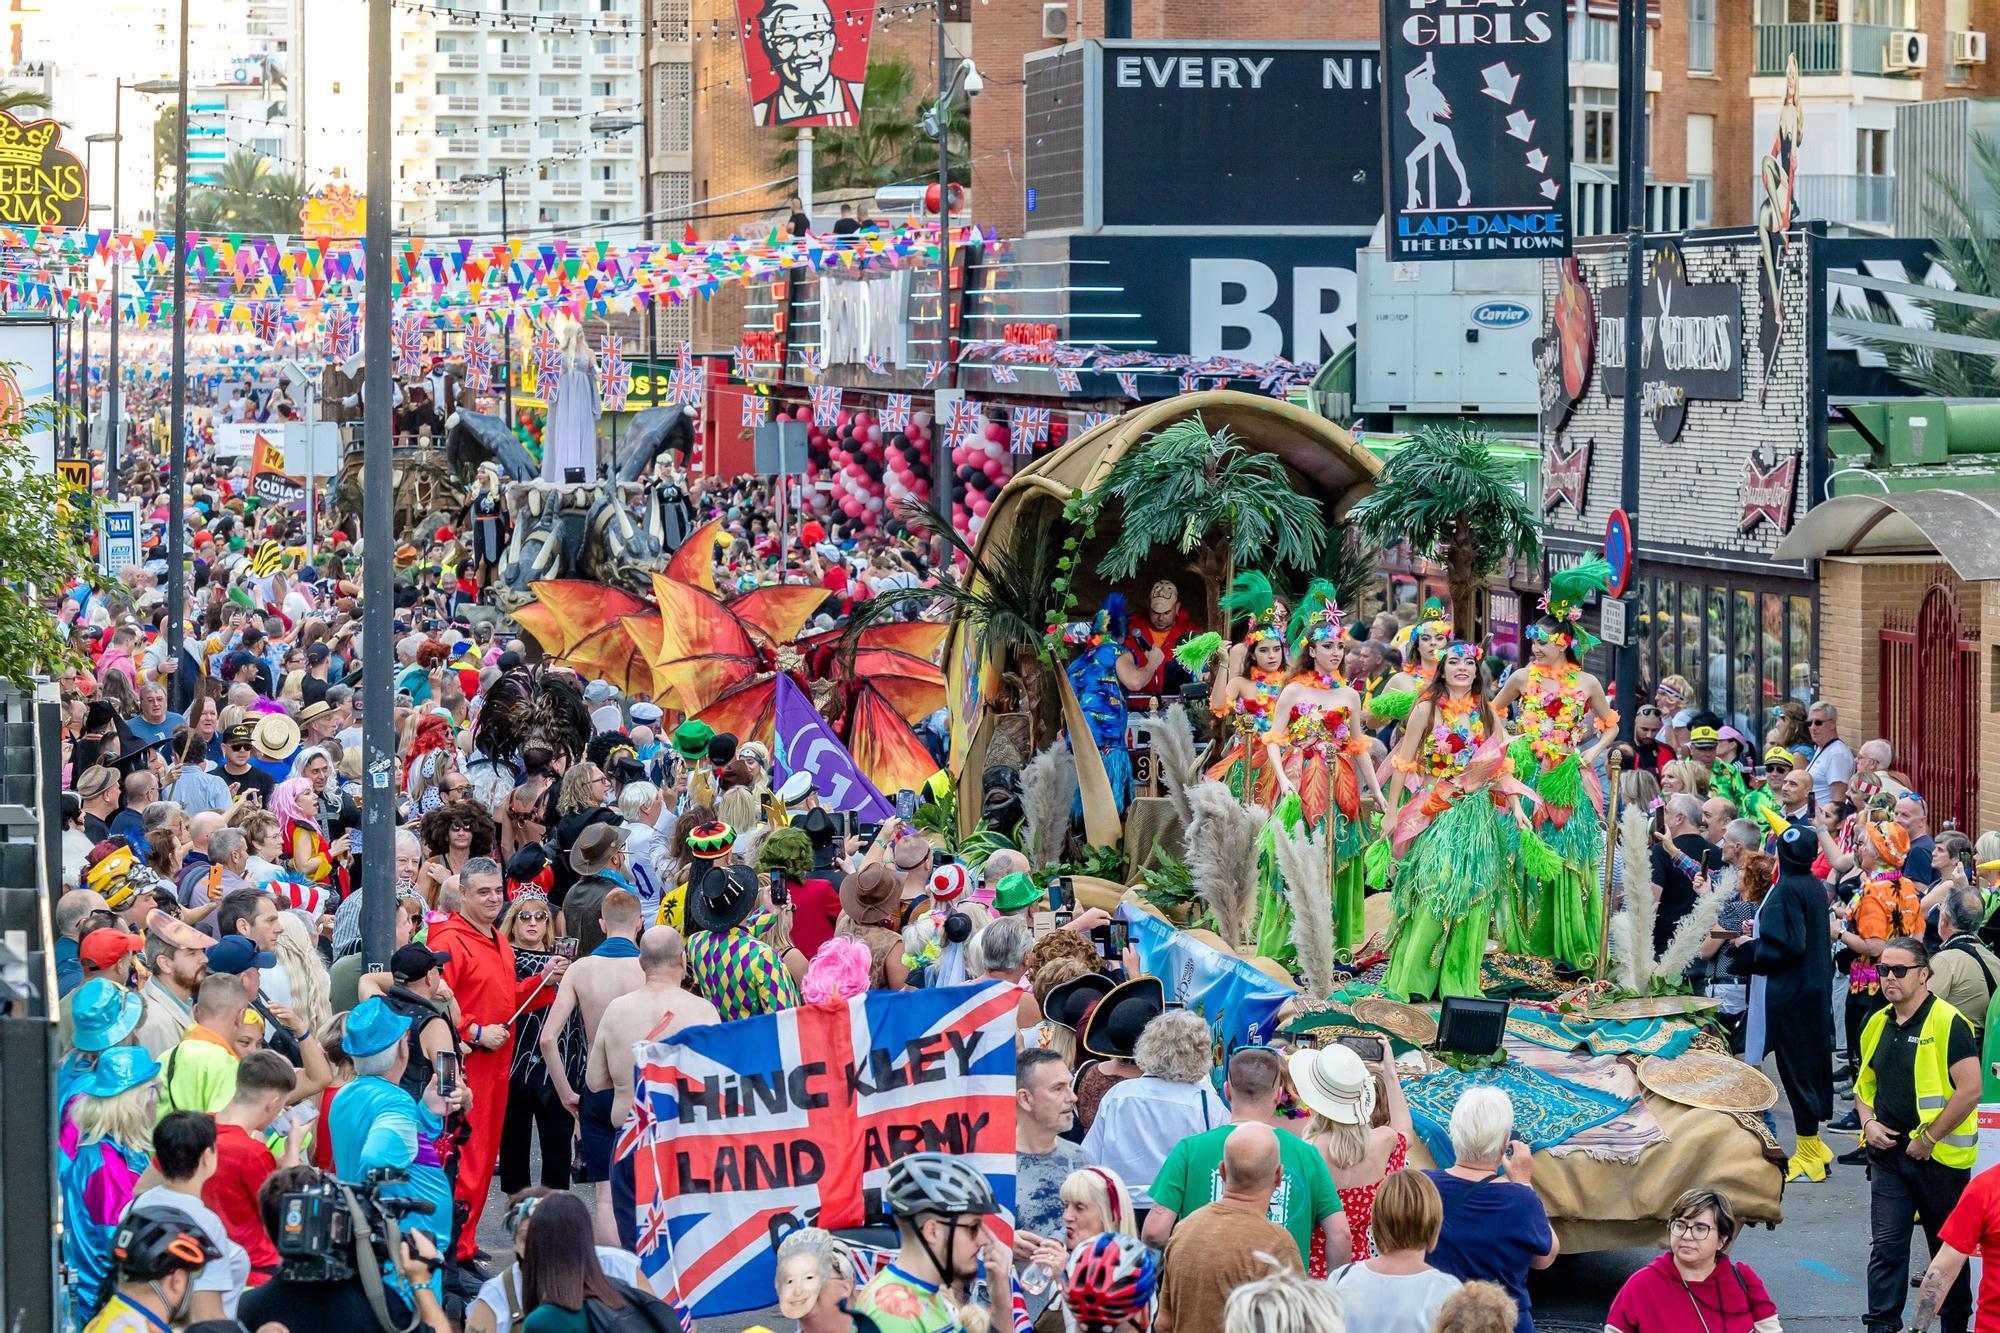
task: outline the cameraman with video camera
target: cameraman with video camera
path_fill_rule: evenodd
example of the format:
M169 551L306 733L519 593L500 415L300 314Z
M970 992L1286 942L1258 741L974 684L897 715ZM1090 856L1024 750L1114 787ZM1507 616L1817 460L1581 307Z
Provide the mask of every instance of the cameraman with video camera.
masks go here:
M238 1315L245 1328L259 1328L272 1321L294 1330L319 1328L361 1333L378 1326L387 1333L412 1333L419 1327L438 1333L449 1333L450 1325L433 1290L432 1277L444 1262L428 1232L396 1230L396 1269L414 1293L414 1304L382 1281L381 1266L389 1251L390 1213L411 1204L408 1198L385 1203L379 1183L348 1187L310 1166L294 1166L276 1170L258 1193L264 1226L276 1243L282 1260L277 1276L267 1283L243 1294ZM352 1219L357 1209L366 1221L365 1229L356 1227Z

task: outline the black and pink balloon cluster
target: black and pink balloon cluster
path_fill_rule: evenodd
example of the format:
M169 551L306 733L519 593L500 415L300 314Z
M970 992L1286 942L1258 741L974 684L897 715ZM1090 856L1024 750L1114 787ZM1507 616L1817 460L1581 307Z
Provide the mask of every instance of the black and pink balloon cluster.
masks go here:
M986 515L1014 470L1010 449L1011 431L1007 425L997 421L987 421L977 434L952 448L951 455L957 483L952 515L954 526L968 536L978 535Z
M928 412L914 412L906 430L885 430L877 413L866 409L842 409L831 432L816 424L809 427L807 474L812 481L829 483L831 490L810 489L810 503L823 514L836 511L873 529L893 520L893 509L904 503L923 504L929 502L932 453L931 417ZM810 408L802 407L776 412L776 420L812 421Z

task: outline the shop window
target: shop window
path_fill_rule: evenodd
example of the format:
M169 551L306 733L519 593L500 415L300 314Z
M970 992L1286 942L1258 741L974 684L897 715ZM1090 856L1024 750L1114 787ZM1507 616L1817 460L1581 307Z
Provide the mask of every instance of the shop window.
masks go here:
M1734 592L1731 637L1733 646L1731 699L1733 724L1750 736L1761 756L1764 729L1758 670L1758 617L1756 593L1739 589Z
M1788 623L1788 650L1793 681L1793 696L1808 704L1813 701L1816 682L1813 675L1814 653L1814 611L1811 597L1794 595L1790 599L1790 611Z

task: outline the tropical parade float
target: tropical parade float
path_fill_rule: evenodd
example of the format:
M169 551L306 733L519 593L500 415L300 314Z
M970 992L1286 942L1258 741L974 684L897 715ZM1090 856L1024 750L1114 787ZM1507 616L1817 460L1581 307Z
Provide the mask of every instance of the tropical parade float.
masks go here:
M970 862L1003 845L1019 849L1065 910L1112 910L1165 998L1209 1019L1219 1056L1244 1043L1389 1045L1417 1133L1412 1159L1449 1165L1448 1120L1462 1090L1479 1083L1506 1090L1537 1163L1533 1178L1568 1253L1663 1243L1671 1201L1696 1182L1723 1189L1746 1222L1779 1223L1787 1160L1762 1118L1778 1094L1764 1074L1733 1056L1708 1000L1684 982L1728 894L1709 893L1666 939L1656 939L1654 895L1615 890L1613 863L1651 868L1650 812L1617 808L1616 719L1596 678L1582 669L1585 605L1609 573L1602 561L1551 578L1533 660L1486 694L1472 616L1480 583L1510 556L1536 557L1537 520L1479 430L1457 425L1426 428L1386 466L1338 425L1282 401L1219 390L1185 395L1124 413L1019 469L996 496L959 572L933 589L952 609L944 660L956 794L951 847ZM1365 698L1340 674L1345 615L1375 580L1380 550L1400 542L1437 562L1454 605L1431 601L1398 640L1415 662Z

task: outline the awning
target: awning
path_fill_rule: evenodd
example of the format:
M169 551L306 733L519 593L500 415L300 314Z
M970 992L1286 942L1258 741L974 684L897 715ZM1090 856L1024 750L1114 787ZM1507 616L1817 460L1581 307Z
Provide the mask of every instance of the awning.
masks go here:
M1620 0L1569 0L1569 13L1572 20L1586 15L1595 19L1615 21L1620 17ZM1661 7L1657 0L1647 0L1647 21L1650 26L1660 26L1662 20Z
M1811 559L1832 556L1936 555L1945 560L1960 579L1971 582L2000 580L2000 492L1974 493L1939 488L1906 492L1839 496L1816 505L1780 543L1773 557L1779 561Z

